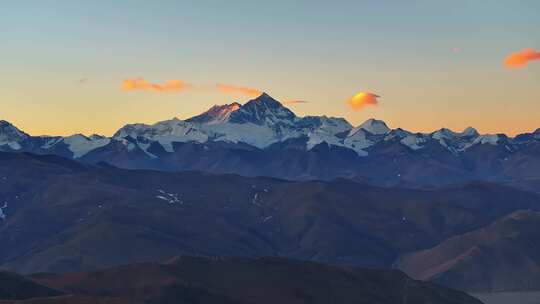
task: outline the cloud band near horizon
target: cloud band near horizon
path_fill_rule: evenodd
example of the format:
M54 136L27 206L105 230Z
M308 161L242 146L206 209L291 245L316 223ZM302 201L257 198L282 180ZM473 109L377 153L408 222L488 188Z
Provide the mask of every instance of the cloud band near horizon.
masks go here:
M181 80L170 80L165 82L161 84L157 83L152 83L148 81L141 77L131 78L127 79L122 82L122 89L126 91L147 91L160 93L161 92L179 92L188 90L194 87L185 81Z
M239 86L229 84L217 83L216 87L218 91L224 94L235 96L241 96L256 97L260 96L263 92L260 90L252 88Z

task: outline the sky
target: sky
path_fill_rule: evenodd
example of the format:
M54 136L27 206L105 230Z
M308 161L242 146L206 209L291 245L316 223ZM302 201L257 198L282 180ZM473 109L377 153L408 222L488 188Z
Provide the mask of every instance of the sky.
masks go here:
M284 103L298 115L322 115L343 117L356 126L369 118L383 119L391 127L421 132L429 132L445 127L459 131L471 125L484 133L506 133L511 135L540 129L540 63L535 52L540 50L540 1L464 1L359 1L292 1L229 1L55 0L22 0L3 2L0 11L0 116L32 135L67 135L77 133L110 135L127 123L153 123L174 117L187 118L205 111L212 105L247 101L257 92L265 92ZM504 64L509 55L531 48L526 64L510 66ZM364 105L356 103L363 95L371 99Z

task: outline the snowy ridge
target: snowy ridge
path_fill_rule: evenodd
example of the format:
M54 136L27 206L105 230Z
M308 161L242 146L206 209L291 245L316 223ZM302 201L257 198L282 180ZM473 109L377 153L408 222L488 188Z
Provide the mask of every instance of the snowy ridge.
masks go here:
M29 135L21 131L7 121L1 120L0 123L0 146L7 145L10 149L15 150L19 150L22 148L19 142L26 140L29 136Z
M235 102L235 103L224 105L216 105L212 107L207 111L201 114L186 120L187 122L202 123L209 124L222 123L227 121L232 113L237 110L240 109L241 105Z
M129 137L137 141L142 141L143 148L146 152L146 145L148 141L155 141L160 143L167 152L174 152L172 145L173 142L188 142L192 141L199 142L206 142L208 139L208 134L198 129L196 124L174 118L170 120L159 122L153 125L137 124L126 125L114 134L113 138L117 140L121 140L124 138Z
M412 135L408 135L402 139L401 139L400 143L414 150L418 150L423 148L423 144L427 141L426 140L423 135L415 134L410 134Z
M324 142L333 145L344 146L343 142L336 134L347 132L352 126L348 122L341 118L336 118L323 116L319 117L312 116L304 117L302 122L306 127L301 128L308 138L307 145L307 149L310 150L315 146Z
M110 138L94 135L88 137L78 134L66 137L33 137L21 131L7 121L0 121L0 151L26 151L42 153L59 153L64 150L74 158L80 158L97 149L105 148L114 143L121 143L129 152L143 151L152 158L158 157L147 150L155 143L162 145L164 152L174 153L174 143L196 143L217 142L240 143L263 149L273 144L292 139L305 139L305 149L309 151L318 145L324 143L353 150L360 156L368 156L372 147L384 142L402 145L414 151L421 150L431 143L437 143L455 155L478 145L502 146L509 151L513 150L512 146L540 141L540 128L532 133L521 134L511 139L502 134L494 135L481 135L473 128L469 127L459 133L445 128L431 133L413 133L399 128L391 129L382 120L370 119L355 128L343 118L320 116L299 117L268 94L264 94L244 104L234 103L223 105L215 105L205 112L186 120L175 118L150 125L137 123L124 126Z
M360 128L371 133L377 135L386 134L391 131L390 130L386 124L386 123L380 120L372 119L370 119L360 125L359 128Z
M138 124L128 125L120 130L113 138L120 139L129 136L133 138L160 142L167 152L172 152L171 142L193 142L204 143L208 141L221 141L233 143L244 143L262 149L279 142L294 138L306 138L306 150L310 150L321 143L353 149L359 156L367 156L369 148L383 141L395 140L399 143L413 150L422 150L428 142L436 141L451 152L456 154L464 151L473 146L485 144L497 145L497 135L481 135L473 128L469 127L461 132L457 132L444 128L432 133L414 133L400 129L390 129L382 120L370 119L356 127L352 127L345 119L322 116L313 116L299 117L276 100L265 93L243 105L236 103L220 106L214 106L202 114L184 121L176 119L155 124L151 126Z
M345 146L354 150L361 156L365 156L369 153L364 150L374 144L374 142L368 139L365 129L361 128L360 126L349 131L348 135L344 140Z
M68 145L69 150L73 151L73 158L79 158L89 152L97 148L107 145L111 140L108 138L101 137L94 135L90 137L87 137L81 134L78 134L63 138L63 142Z

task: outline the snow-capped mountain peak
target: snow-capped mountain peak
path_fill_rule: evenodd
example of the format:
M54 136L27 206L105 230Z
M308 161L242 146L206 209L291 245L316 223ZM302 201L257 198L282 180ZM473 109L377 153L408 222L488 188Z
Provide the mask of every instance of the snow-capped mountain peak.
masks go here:
M81 134L76 134L64 138L63 141L68 147L68 148L73 154L73 158L79 158L83 156L89 152L97 148L102 147L106 145L110 142L110 138L103 137L95 134L89 137L87 137Z
M452 139L457 137L461 134L455 132L451 130L446 128L443 128L433 133L432 136L435 139L441 140L442 139Z
M380 120L373 119L369 119L362 124L358 127L367 131L372 134L377 135L388 134L386 133L390 132L390 128L388 127L384 121Z
M278 101L264 93L242 105L236 102L224 105L215 105L205 112L186 120L175 118L151 124L128 124L117 131L111 138L98 135L86 136L79 134L66 137L52 136L33 137L21 131L8 122L0 120L0 151L20 151L50 154L68 155L74 158L79 158L99 148L98 152L119 149L118 142L125 143L128 147L128 152L144 152L153 159L161 157L162 152L175 153L177 148L182 147L177 143L189 143L226 142L232 144L240 143L263 149L278 143L296 139L293 143L305 143L305 149L309 150L323 143L353 150L360 156L366 156L390 145L395 144L408 147L412 150L421 150L438 144L457 156L475 145L486 145L500 146L511 151L530 145L535 146L540 138L540 128L533 133L521 134L513 138L509 138L503 134L491 135L480 135L475 129L470 127L459 133L446 128L430 133L414 133L401 129L390 129L383 120L370 119L354 129L344 118L321 116L311 116L299 117Z
M471 137L478 136L479 134L477 130L475 128L471 127L468 127L462 131L461 134L462 137Z
M4 120L0 120L0 142L7 140L13 140L15 141L22 140L29 137L29 135L20 130L12 124Z
M446 128L443 128L431 134L434 139L450 139L466 137L471 137L478 136L478 134L477 130L471 127L468 127L463 131L459 133Z
M199 115L193 117L187 120L188 122L203 123L211 124L216 123L222 123L227 121L232 113L240 109L242 105L236 102L224 105L215 105L205 112Z
M8 145L12 150L17 150L21 149L20 143L31 136L23 132L13 125L7 121L1 120L0 123L0 146L4 145Z
M384 139L386 141L391 140L397 138L402 139L412 134L412 133L401 128L396 128L398 129L394 129L387 133Z
M250 123L258 125L279 124L285 124L289 125L294 122L297 118L295 114L276 100L264 92L263 94L256 98L249 101L237 110L231 113L228 122L241 124L242 123Z
M439 141L439 143L453 153L457 153L466 149L477 143L481 142L479 141L475 142L475 140L479 135L475 128L469 127L458 133L446 128L443 128L431 134L431 138Z

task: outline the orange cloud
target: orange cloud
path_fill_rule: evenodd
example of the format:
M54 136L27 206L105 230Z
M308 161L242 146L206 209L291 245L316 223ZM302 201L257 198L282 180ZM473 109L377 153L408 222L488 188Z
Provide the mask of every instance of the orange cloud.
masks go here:
M359 111L365 107L366 106L374 106L378 105L378 100L379 96L375 94L367 92L359 92L354 96L347 100L347 104L355 111Z
M303 100L290 100L283 102L286 104L302 104L309 103L309 101Z
M242 95L252 97L256 97L260 96L263 92L259 90L251 88L238 86L227 84L217 84L216 86L218 90L222 93L235 96Z
M529 48L510 54L504 61L505 65L510 68L522 68L527 66L530 61L536 60L540 60L540 52L535 50L531 48Z
M179 92L187 90L193 87L192 85L184 81L180 80L169 80L162 84L152 83L144 79L145 78L133 78L127 79L123 81L122 86L123 90L128 91L132 91L139 90L143 91L160 92Z

